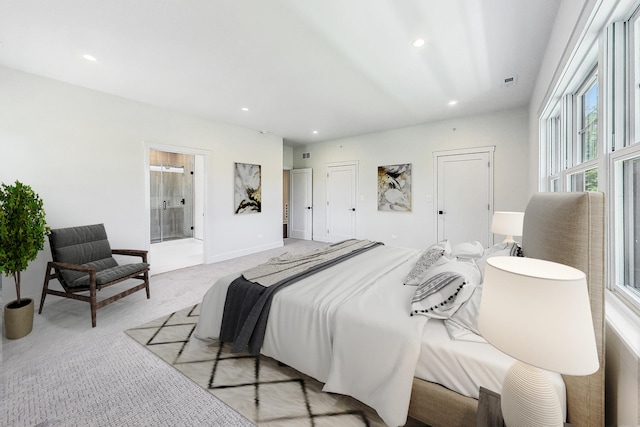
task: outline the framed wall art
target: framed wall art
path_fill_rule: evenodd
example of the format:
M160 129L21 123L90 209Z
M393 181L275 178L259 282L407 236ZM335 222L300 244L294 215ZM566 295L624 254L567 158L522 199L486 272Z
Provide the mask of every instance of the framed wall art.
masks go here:
M261 212L261 165L241 163L235 162L234 192L234 202L235 214L241 214Z
M378 166L378 211L411 211L412 207L411 190L411 176L412 164L401 164L397 165Z

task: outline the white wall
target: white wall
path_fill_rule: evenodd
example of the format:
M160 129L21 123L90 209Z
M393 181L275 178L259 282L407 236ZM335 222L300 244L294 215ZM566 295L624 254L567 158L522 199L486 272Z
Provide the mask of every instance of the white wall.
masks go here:
M293 168L293 147L288 146L284 146L283 149L283 169L288 170Z
M313 168L313 235L316 240L326 241L325 210L326 203L325 168L326 163L359 160L357 220L357 237L381 241L389 245L411 247L426 247L435 242L435 200L428 202L427 195L435 196L434 164L433 152L478 147L495 146L494 160L494 209L499 210L524 210L528 198L527 194L528 111L524 108L490 114L444 121L294 148L294 168ZM412 212L378 212L377 207L377 166L412 162ZM310 159L302 159L302 153L310 153ZM397 235L397 239L391 240L391 234ZM469 183L470 192L473 188L473 183Z
M208 263L283 245L281 215L283 155L281 138L148 105L9 69L0 67L0 182L21 181L32 186L44 201L48 224L53 228L103 222L106 227L113 248L148 248L148 214L145 197L145 142L200 150L206 153L205 251ZM234 215L233 200L234 162L262 164L262 213ZM47 247L23 274L23 295L32 297L39 296L46 266L51 254ZM4 299L8 301L14 298L13 280L4 279L3 284Z

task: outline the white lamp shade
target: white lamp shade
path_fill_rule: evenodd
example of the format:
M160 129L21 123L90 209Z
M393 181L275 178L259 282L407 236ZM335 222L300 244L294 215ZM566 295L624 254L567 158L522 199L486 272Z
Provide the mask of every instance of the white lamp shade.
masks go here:
M495 211L492 220L491 232L497 234L508 236L521 236L522 234L524 218L524 212L513 212Z
M585 274L579 270L562 264L530 258L501 256L489 258L486 265L478 324L479 329L484 338L501 351L521 361L540 368L568 375L587 375L598 371L599 365Z

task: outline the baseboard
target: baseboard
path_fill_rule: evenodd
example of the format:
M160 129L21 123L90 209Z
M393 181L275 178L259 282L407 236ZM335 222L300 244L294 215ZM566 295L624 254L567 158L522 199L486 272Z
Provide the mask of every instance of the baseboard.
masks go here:
M283 239L278 241L267 244L224 253L212 256L207 258L205 262L206 264L210 264L244 256L272 249L274 249L285 246Z

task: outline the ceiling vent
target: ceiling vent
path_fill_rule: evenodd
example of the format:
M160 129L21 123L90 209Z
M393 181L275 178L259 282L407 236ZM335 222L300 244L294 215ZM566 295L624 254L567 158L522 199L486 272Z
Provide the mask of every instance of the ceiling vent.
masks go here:
M502 84L502 86L506 88L509 87L515 86L517 83L517 76L513 75L514 76L509 76L504 78Z

